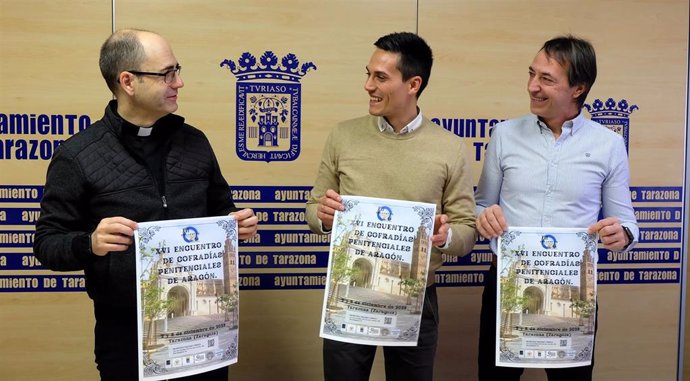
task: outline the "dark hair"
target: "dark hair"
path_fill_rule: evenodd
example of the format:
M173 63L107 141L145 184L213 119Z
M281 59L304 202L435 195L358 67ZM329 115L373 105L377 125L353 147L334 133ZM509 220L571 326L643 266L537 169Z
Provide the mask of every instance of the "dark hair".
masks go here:
M544 43L541 49L545 52L547 56L556 60L566 69L570 86L584 84L585 88L583 92L577 99L578 104L581 109L589 92L595 81L597 75L596 58L594 49L589 41L569 35L554 38Z
M402 73L402 79L407 80L414 76L420 76L422 80L417 96L418 98L429 82L433 60L433 55L430 46L420 37L414 33L406 32L395 32L379 38L374 44L378 48L388 52L400 53L400 59L396 68Z
M115 93L118 85L119 74L124 71L129 70L137 70L146 57L146 53L138 37L138 33L144 31L135 29L124 29L114 32L103 44L100 51L99 65L101 73L107 84L111 92Z

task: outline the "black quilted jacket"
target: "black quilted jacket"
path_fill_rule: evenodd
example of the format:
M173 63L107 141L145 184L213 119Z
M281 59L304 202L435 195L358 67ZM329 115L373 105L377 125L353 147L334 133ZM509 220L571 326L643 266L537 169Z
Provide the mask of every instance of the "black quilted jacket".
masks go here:
M135 154L123 144L123 121L116 112L116 102L112 101L106 108L104 117L59 146L49 166L44 194L41 204L41 214L36 226L34 254L45 267L58 271L84 270L88 295L96 302L114 306L136 307L136 290L134 244L125 252L114 252L102 257L91 254L88 243L89 235L103 218L121 216L140 222L159 220L224 215L236 209L232 201L230 190L220 171L216 158L206 137L201 131L184 123L184 118L172 114L160 119L153 128L165 128L165 148L163 171L163 184L158 184L144 159Z

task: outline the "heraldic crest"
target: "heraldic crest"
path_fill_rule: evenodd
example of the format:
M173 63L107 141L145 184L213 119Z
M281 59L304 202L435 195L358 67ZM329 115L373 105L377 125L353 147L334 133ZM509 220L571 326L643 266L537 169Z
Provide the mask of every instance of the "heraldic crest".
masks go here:
M250 161L291 161L296 159L300 152L301 118L301 79L312 69L316 70L316 65L311 62L301 64L295 54L289 53L280 59L271 51L265 51L258 59L249 52L242 53L237 62L225 58L219 66L228 68L237 79L236 90L236 151L240 159Z

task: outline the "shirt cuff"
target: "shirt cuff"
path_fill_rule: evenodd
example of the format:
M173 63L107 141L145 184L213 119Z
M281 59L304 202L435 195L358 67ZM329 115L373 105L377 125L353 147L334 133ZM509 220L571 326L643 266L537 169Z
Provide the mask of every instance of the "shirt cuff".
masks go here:
M331 231L331 229L327 230L325 229L321 220L319 218L319 226L321 233L325 234L329 234Z
M448 232L446 241L444 245L443 246L439 246L438 248L444 250L442 249L446 249L450 247L452 239L452 233L453 233L452 229L449 229Z

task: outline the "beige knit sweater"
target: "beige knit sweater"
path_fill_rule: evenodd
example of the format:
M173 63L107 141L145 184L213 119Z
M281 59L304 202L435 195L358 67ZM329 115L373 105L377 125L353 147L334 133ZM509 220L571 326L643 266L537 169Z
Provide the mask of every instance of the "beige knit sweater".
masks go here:
M451 244L445 249L432 248L427 286L435 283L435 271L442 266L442 252L448 255L461 256L470 252L474 246L476 238L475 227L475 207L470 169L465 146L461 139L425 118L421 127L410 133L400 135L379 131L376 117L369 115L340 123L330 134L324 148L316 181L306 208L308 225L313 232L324 233L316 215L319 198L323 196L327 189L332 189L342 195L363 196L432 203L436 204L437 214L447 214L452 232Z

